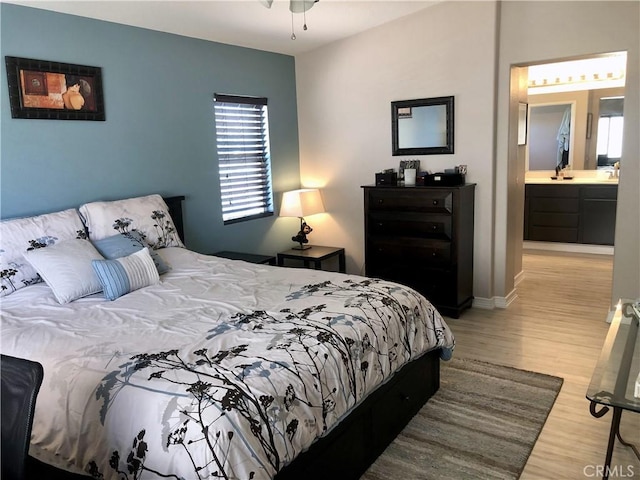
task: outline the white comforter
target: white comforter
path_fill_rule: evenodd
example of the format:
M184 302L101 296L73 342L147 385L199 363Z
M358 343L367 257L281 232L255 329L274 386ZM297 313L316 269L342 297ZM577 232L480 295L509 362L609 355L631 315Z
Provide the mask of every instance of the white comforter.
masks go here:
M44 365L45 378L38 398L30 454L67 470L88 472L106 479L213 478L268 479L332 427L355 405L406 362L433 348L441 348L448 357L455 344L450 330L432 306L413 290L390 283L334 273L258 265L201 255L176 247L158 251L173 269L161 277L161 283L131 293L110 303L97 294L63 306L57 303L49 287L42 283L24 288L1 299L1 353L37 360Z

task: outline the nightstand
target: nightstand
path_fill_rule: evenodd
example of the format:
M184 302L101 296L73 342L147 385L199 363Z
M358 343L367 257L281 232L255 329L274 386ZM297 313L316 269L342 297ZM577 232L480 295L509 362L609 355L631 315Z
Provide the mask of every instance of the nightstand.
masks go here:
M323 261L337 256L339 264L339 272L346 273L345 250L344 248L321 246L314 245L310 248L304 250L290 249L277 254L278 265L283 267L285 259L302 261L305 268L309 268L311 262L316 270L320 270Z
M236 260L240 260L252 263L259 264L263 264L276 265L276 257L272 256L229 251L220 251L213 254L213 255L229 259Z

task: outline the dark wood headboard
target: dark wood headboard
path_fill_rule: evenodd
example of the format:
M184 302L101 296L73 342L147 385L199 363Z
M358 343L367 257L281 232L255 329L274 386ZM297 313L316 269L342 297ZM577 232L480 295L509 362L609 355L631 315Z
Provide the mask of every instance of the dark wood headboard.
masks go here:
M167 205L172 219L178 232L179 237L183 243L185 242L184 235L183 216L182 203L185 199L185 196L174 196L170 197L164 197L164 200Z

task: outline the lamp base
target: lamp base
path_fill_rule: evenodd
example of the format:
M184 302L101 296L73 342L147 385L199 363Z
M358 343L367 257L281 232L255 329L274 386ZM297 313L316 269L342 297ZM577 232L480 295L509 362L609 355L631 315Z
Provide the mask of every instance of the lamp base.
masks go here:
M292 250L306 250L311 248L311 245L306 245L308 241L306 235L314 230L304 221L304 218L300 217L300 230L297 235L292 237L291 240L298 243L300 246L293 247Z

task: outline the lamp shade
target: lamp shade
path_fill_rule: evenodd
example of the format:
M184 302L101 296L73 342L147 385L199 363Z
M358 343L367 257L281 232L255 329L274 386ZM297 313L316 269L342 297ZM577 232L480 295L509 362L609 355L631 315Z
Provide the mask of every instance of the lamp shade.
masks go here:
M280 216L293 217L302 217L325 212L319 189L298 189L300 190L288 191L283 194L280 212Z

